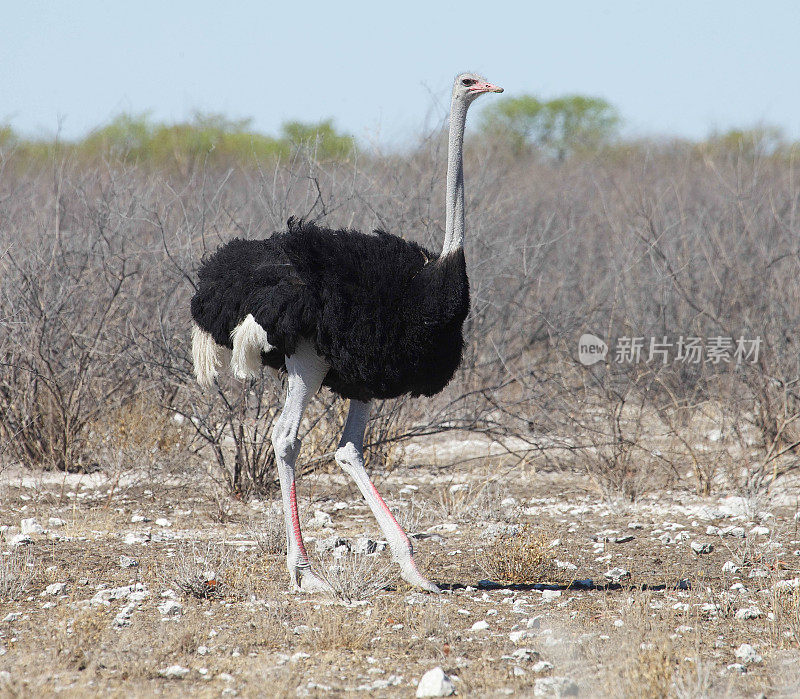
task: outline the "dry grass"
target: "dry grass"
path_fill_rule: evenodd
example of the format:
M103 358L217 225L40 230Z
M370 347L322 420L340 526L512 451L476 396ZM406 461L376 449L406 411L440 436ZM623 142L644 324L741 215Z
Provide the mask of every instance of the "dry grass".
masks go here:
M284 520L280 505L273 502L262 515L251 520L248 527L248 534L257 544L259 552L263 555L285 555L287 545Z
M263 590L265 582L265 569L262 561L240 554L221 542L195 542L180 545L175 551L161 562L156 573L160 583L189 597L200 599L244 599L259 595Z
M479 565L493 581L509 583L529 584L553 581L557 570L553 563L553 553L549 546L551 540L542 532L536 532L526 525L521 532L508 538L502 538L484 549L478 557Z
M9 601L18 599L25 594L33 578L35 565L33 552L25 547L11 548L9 555L0 555L0 601Z
M336 598L347 602L367 600L395 583L398 579L397 566L392 564L384 557L377 555L366 555L349 553L337 558L331 556L326 560L321 561L319 571L321 576L331 587Z
M642 644L638 652L624 670L623 677L623 688L624 696L633 699L661 699L668 696L672 685L676 662L673 649L669 641L665 639L657 639Z

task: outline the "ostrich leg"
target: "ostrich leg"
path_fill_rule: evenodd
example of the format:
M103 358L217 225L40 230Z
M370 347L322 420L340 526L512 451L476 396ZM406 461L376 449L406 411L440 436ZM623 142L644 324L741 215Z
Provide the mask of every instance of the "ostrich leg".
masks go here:
M297 436L303 414L311 398L320 387L329 367L308 345L300 345L292 356L285 358L288 377L287 395L283 410L273 429L272 440L280 481L287 538L287 564L293 586L305 592L326 591L330 587L312 571L301 534L295 487L295 461L301 444Z
M413 546L408 536L392 514L370 479L364 467L363 450L363 439L371 403L351 400L343 434L335 455L335 460L340 467L353 478L357 486L366 500L390 546L394 560L401 566L401 577L410 584L432 592L440 592L439 588L423 576L418 570L413 559Z

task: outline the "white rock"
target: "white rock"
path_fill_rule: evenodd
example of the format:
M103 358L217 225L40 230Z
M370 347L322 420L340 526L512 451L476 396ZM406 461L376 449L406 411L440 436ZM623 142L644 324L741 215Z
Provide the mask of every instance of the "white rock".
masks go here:
M131 602L123 607L115 616L113 623L114 627L124 627L130 625L130 617L136 607L137 603Z
M89 601L93 604L106 604L116 600L125 600L130 599L135 593L138 601L140 601L146 597L148 593L144 585L138 583L133 585L101 590L96 593Z
M557 567L568 570L577 570L577 565L570 562L565 561L561 561L556 559L554 562Z
M560 590L550 590L546 589L542 591L542 597L543 601L547 602L552 601L557 598L562 594Z
M779 581L773 584L772 589L776 591L789 591L800 588L800 578L794 578L792 579Z
M708 542L693 541L690 545L691 549L698 555L705 554L709 554L713 552L714 548L712 544Z
M540 660L534 664L531 669L535 673L540 674L548 671L553 669L553 665L546 661Z
M474 623L470 630L475 631L479 631L488 630L489 624L485 620L481 620Z
M56 517L49 517L48 522L48 526L51 528L59 528L63 527L68 523L64 520Z
M123 543L127 545L144 544L151 540L151 536L149 532L138 533L140 532L127 532L123 538Z
M140 523L150 521L149 519L144 516L140 514L136 514L131 516L131 523Z
M745 665L756 664L760 663L763 659L750 644L744 643L738 647L735 652L735 657L741 661Z
M728 574L734 575L739 571L739 567L732 561L728 560L722 567L722 572Z
M179 665L172 665L160 671L159 675L168 679L183 679L190 673L190 669Z
M353 553L363 555L370 555L379 551L382 551L386 546L386 544L382 542L377 542L365 537L359 537L352 545L351 549Z
M728 536L736 538L745 538L745 531L743 527L739 526L729 526L721 529L719 533L723 536Z
M0 673L0 686L6 684L10 684L12 680L12 676L10 672L6 670L2 670Z
M620 567L616 567L611 569L604 574L606 578L610 580L613 583L620 583L621 581L630 579L631 575L629 571Z
M22 519L20 523L20 530L22 534L43 534L46 530L38 522L35 518L29 518L27 519Z
M450 678L446 675L440 666L426 672L419 681L416 692L416 697L435 697L450 696L455 693L455 687Z
M718 527L712 525L708 525L706 529L706 534L709 535L713 536L720 535L721 531Z
M119 566L123 568L130 568L138 566L138 561L130 556L122 555L119 558Z
M541 678L535 680L533 692L533 696L550 696L555 697L578 696L578 687L576 683L569 678L563 677L547 677Z
M169 599L157 606L159 613L163 616L179 616L183 614L183 607L179 602Z
M290 658L290 662L296 663L301 660L307 659L311 657L310 654L303 652L295 652Z
M763 612L757 607L753 606L739 609L735 613L735 618L739 620L747 620L752 619L759 618L763 616Z
M735 663L727 666L728 671L736 672L742 674L746 673L746 666L740 663Z
M169 520L165 518L158 518L155 520L155 524L160 527L164 528L168 528L172 526L172 522Z
M313 517L308 522L308 526L311 528L321 528L330 527L332 524L332 519L330 515L321 510L315 510Z
M768 536L770 533L770 529L766 527L762 526L754 526L750 531L750 535L761 536Z
M61 594L65 591L66 587L66 583L61 582L48 585L45 589L45 594L56 596Z
M33 539L27 534L16 534L9 539L9 546L15 547L27 545L33 543Z
M533 636L529 631L521 630L523 631L514 631L509 633L509 638L513 643L517 644L524 639Z
M6 615L2 620L3 623L13 622L19 620L22 616L22 614L18 612L11 612Z
M638 522L629 522L627 526L628 526L629 529L636 530L642 529L644 525Z

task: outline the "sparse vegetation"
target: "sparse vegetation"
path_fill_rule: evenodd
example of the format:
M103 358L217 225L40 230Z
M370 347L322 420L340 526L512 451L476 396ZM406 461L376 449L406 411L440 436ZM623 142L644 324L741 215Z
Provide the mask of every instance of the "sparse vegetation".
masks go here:
M554 582L557 570L553 563L552 551L549 546L551 540L543 532L534 530L531 526L526 526L518 533L508 537L502 537L482 552L479 557L481 566L493 581L524 584Z
M8 130L0 131L0 646L0 687L20 695L257 691L283 695L332 691L407 695L425 670L441 664L463 695L530 694L537 680L571 676L585 695L715 696L795 693L798 640L796 487L800 414L798 384L797 203L800 199L793 146L772 132L721 135L703 144L588 141L565 146L556 138L516 149L485 136L469 144L468 256L473 301L463 367L446 391L430 401L393 401L377 406L367 434L368 466L412 533L426 568L449 594L422 596L385 576L389 553L339 558L327 574L338 600L287 596L282 517L264 501L277 498L269 432L283 393L282 379L267 372L251 383L223 376L213 391L200 392L191 375L187 306L198 260L232 236L259 237L283 227L289 214L366 229L381 226L432 247L441 239L442 139L429 138L403 154L349 156L349 140L330 125L292 125L273 140L250 138L249 124L204 116L178 128L132 116L92 135L90 145L25 143ZM378 531L356 491L331 460L343 423L342 404L323 391L307 412L298 491L304 518L319 508L333 515L334 534L354 538ZM685 362L648 357L649 338L760 337L758 361ZM587 331L610 343L606 360L587 367L577 359L577 339ZM613 342L620 337L647 337L639 362L618 362ZM180 596L181 615L161 615L168 588ZM102 594L134 585L139 597L107 600ZM20 520L35 517L44 529L23 537ZM309 553L316 559L315 541L333 533L308 528ZM625 585L605 583L618 565L626 568ZM163 672L176 664L189 670L182 679L167 679Z

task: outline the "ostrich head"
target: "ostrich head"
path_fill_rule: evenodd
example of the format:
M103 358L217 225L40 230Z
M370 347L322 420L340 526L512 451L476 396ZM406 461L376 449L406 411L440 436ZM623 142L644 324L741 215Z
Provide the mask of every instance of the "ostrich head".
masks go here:
M475 99L482 94L491 92L496 93L502 93L504 88L488 83L484 77L474 73L466 72L456 76L453 89L453 98L460 101L464 101L468 105Z

